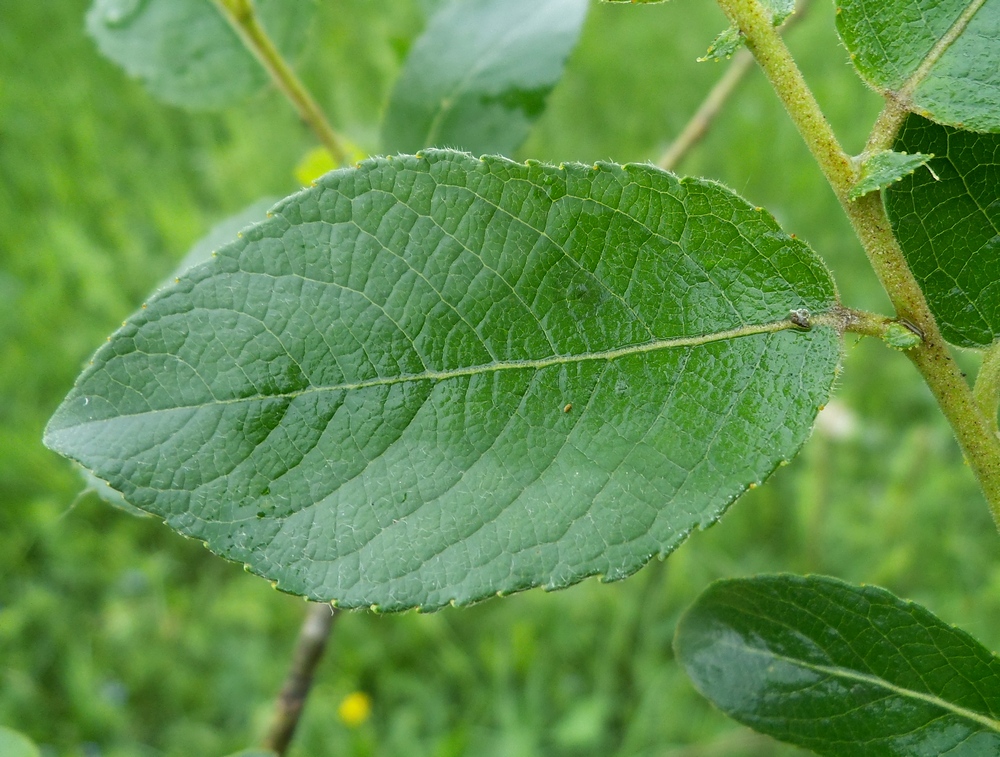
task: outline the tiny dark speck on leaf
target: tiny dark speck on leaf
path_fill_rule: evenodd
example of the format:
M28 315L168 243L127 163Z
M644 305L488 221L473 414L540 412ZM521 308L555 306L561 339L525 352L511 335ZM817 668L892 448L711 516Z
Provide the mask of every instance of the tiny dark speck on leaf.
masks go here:
M257 519L262 519L266 516L264 511L258 511L256 515Z

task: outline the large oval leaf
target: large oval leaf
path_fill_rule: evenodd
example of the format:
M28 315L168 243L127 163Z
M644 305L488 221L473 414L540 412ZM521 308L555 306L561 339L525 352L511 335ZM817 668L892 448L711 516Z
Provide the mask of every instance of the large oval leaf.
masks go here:
M909 264L922 287L946 340L964 347L986 347L1000 336L1000 135L977 134L935 124L917 116L909 116L897 141L897 149L936 155L929 165L934 174L922 168L886 189L885 202L894 230Z
M561 77L567 57L576 44L586 14L587 0L452 0L441 7L414 46L393 91L383 124L383 149L387 152L412 152L430 146L459 148L478 154L495 153L509 155L525 140L531 126L543 111L548 94Z
M86 18L87 28L103 54L117 63L130 75L142 81L152 94L166 102L193 108L222 108L254 92L267 81L266 73L238 37L213 0L95 0ZM261 22L283 52L293 54L304 40L314 7L314 0L254 0Z
M437 607L536 586L562 587L593 574L620 579L679 544L693 528L713 523L736 496L797 452L828 392L839 357L839 335L829 326L795 331L788 312L805 308L819 314L836 306L829 273L805 244L782 233L772 218L715 183L674 177L649 166L527 165L447 151L429 151L423 156L373 160L333 173L273 209L273 217L159 294L110 338L48 425L46 443L92 469L135 504L293 592L347 606Z
M896 99L901 99L906 107L938 122L977 131L1000 132L1000 17L1000 0L840 0L837 9L837 28L858 71L872 86Z
M881 588L851 586L833 578L780 575L717 582L707 589L681 619L675 639L676 654L700 692L731 717L763 733L836 757L977 757L1000 753L1000 661L969 635L946 624L919 605L903 601Z

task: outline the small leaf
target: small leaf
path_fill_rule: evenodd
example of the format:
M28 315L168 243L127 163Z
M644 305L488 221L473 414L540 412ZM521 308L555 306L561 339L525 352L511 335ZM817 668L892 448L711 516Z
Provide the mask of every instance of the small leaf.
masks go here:
M940 123L975 131L1000 132L1000 4L999 0L841 0L837 9L837 28L859 73L871 86L912 110Z
M717 62L730 58L744 43L744 38L737 27L731 26L719 34L710 45L705 56L698 58L698 62L712 61ZM761 4L771 13L773 26L779 26L795 12L795 0L761 0Z
M1000 337L1000 135L978 134L938 125L917 116L909 116L898 138L895 149L936 155L928 164L931 171L919 171L885 189L886 209L907 260L923 290L947 340L962 347L987 347Z
M89 467L135 504L292 592L350 607L437 608L537 586L561 588L594 574L618 580L680 544L692 529L712 524L738 495L797 452L828 394L840 354L840 337L822 318L838 305L829 273L805 244L784 234L771 217L715 183L672 176L650 166L547 166L433 150L423 155L365 161L359 168L337 170L274 208L270 217L155 297L104 345L47 427L46 444ZM788 316L808 309L811 329L803 332Z
M139 79L153 95L168 103L199 109L214 109L233 104L261 88L267 81L266 73L224 17L213 0L95 0L86 18L87 29L103 54L121 66L131 76ZM304 42L314 7L314 0L255 0L254 4L264 27L286 55L294 54Z
M697 59L698 62L706 62L708 61L719 62L725 59L729 59L744 43L743 36L736 27L730 26L720 34L711 44L706 52L706 55Z
M0 726L0 754L4 757L40 757L40 752L35 744L24 735L16 731Z
M1000 753L1000 660L967 634L944 623L927 610L876 587L853 586L832 578L780 575L721 581L710 586L681 618L674 641L676 654L698 690L733 719L769 735L833 757L974 757Z
M848 196L850 200L855 200L868 193L880 190L900 180L928 162L934 156L922 153L909 154L890 150L884 150L875 153L867 158L861 166L861 175L859 180L851 190Z
M544 109L547 96L562 75L565 62L577 42L586 13L587 0L453 0L443 6L414 45L391 96L382 129L385 152L412 152L428 146L456 147L478 154L513 154Z

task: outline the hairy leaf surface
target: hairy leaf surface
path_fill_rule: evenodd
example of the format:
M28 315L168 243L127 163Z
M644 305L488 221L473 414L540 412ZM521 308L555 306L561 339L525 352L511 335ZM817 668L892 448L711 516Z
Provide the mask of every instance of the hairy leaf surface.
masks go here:
M876 89L900 99L908 108L937 122L976 131L1000 132L1000 14L1000 0L840 0L837 9L837 27L857 69L864 79Z
M168 103L201 109L211 109L225 107L251 94L267 82L267 74L239 38L213 0L95 0L86 18L86 26L102 53L143 83L153 95ZM285 54L294 54L304 41L314 7L314 0L255 0L254 4L264 27Z
M567 58L577 42L586 13L587 0L453 0L440 8L412 49L391 96L383 126L383 149L387 152L412 152L431 146L458 148L478 154L512 154L527 136L530 129L544 109L547 96L562 75Z
M433 149L420 156L378 159L332 173L272 209L272 217L161 292L109 339L50 422L45 442L108 480L129 501L292 592L353 607L434 608L535 586L564 587L594 573L617 580L677 546L692 529L713 523L735 497L797 452L828 394L839 357L840 335L817 318L837 305L826 268L805 244L784 234L769 215L715 183L678 178L647 165L544 166ZM788 318L790 311L810 310L817 325L802 332Z
M946 340L964 347L986 347L1000 336L1000 135L978 134L935 124L917 116L909 116L899 136L896 149L931 153L937 156L928 164L934 174L922 169L887 188L885 195L886 208L898 239L909 264L922 287Z
M1000 661L969 635L946 624L919 605L906 602L878 587L849 585L833 578L780 575L721 581L709 587L681 619L675 639L675 652L699 691L730 716L759 731L827 755L841 757L977 757L1000 753Z

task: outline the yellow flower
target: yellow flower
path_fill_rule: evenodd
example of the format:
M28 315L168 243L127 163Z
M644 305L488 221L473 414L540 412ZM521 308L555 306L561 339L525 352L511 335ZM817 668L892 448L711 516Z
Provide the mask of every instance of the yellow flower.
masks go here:
M370 697L363 692L355 691L346 696L341 702L338 708L338 714L342 722L349 727L353 728L358 726L367 720L371 712L372 702Z

